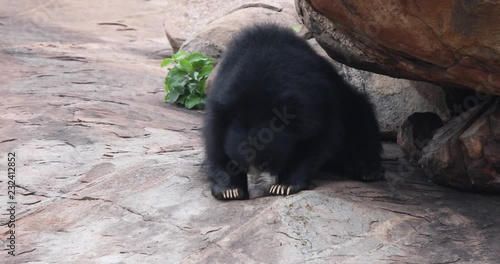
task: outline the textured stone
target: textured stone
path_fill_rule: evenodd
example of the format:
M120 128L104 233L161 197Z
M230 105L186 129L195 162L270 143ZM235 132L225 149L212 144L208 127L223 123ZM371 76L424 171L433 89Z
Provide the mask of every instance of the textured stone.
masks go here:
M366 1L356 0L352 1L330 0L296 0L297 11L305 24L332 58L353 67L396 77L427 81L442 85L468 88L482 92L500 95L500 31L500 5L498 1L484 0L476 1L454 0L434 1L430 0L416 1Z
M435 131L443 125L441 118L434 113L426 112L424 113L415 113L411 115L405 120L401 126L397 136L397 142L404 153L407 159L411 164L418 165L418 162L421 158L421 152L423 148L429 144Z
M291 28L300 24L294 8L293 4L289 3L282 3L278 6L267 5L259 6L251 5L245 8L237 9L230 13L220 18L215 20L199 30L188 39L180 49L190 52L199 52L215 59L219 59L233 35L235 33L246 27L256 23L261 23L270 22L282 25Z
M459 139L463 144L467 152L467 156L472 159L476 160L481 158L483 154L483 146L484 142L491 134L489 121L487 116L483 116L474 121L474 122L467 130L460 135Z
M209 1L201 0L176 0L168 2L168 7L165 11L165 16L163 24L166 36L175 52L179 49L187 39L213 21L237 10L253 7L258 7L280 12L283 4L293 6L295 0L268 0L259 2L254 0L213 0Z
M396 78L356 69L337 62L329 58L325 51L319 46L315 40L308 40L312 47L322 56L329 59L332 64L347 83L361 91L368 94L372 103L374 104L380 128L383 134L386 138L395 139L400 127L405 119L413 113L424 112L436 113L443 120L448 120L450 113L446 101L446 95L442 88L429 83Z
M419 162L425 170L429 178L435 182L467 190L500 193L500 178L499 163L500 145L496 143L499 140L492 131L498 130L498 123L491 122L491 120L497 120L500 115L500 101L497 99L490 99L485 101L481 104L470 109L452 120L436 131L435 135L426 147L422 150L422 158Z

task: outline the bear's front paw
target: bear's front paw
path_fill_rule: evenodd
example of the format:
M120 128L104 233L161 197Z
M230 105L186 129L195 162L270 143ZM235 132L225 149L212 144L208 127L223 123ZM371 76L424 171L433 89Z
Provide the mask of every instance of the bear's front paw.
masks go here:
M274 184L276 185L272 185L269 190L269 195L289 195L297 193L306 188L299 186L301 185L287 184Z
M233 187L228 187L222 188L217 186L213 186L212 189L212 195L216 198L220 200L241 200L245 199L245 193L241 188Z

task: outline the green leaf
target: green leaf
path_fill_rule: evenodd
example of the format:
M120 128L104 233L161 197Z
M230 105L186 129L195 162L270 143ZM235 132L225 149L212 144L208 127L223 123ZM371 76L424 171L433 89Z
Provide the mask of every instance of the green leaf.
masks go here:
M184 105L185 103L186 98L190 95L188 94L183 94L185 95L181 95L177 100L177 103Z
M189 91L192 95L196 90L197 92L197 85L200 83L196 82L189 82L187 85Z
M186 97L185 106L186 108L191 109L197 105L202 101L202 98L198 96L194 95L190 95L187 99Z
M206 86L207 78L203 78L200 83L199 92L201 95L205 96L206 92Z
M207 76L211 73L214 68L214 66L212 65L206 65L208 66L204 66L199 72L199 75L202 76Z
M205 104L205 97L206 83L208 76L214 69L214 60L200 53L195 53L189 54L184 51L180 51L172 55L172 58L167 58L162 61L162 67L168 66L169 64L174 63L174 65L169 71L165 80L165 89L168 93L165 97L165 102L178 103L189 109L198 108L203 108Z
M192 65L189 61L185 59L181 59L179 62L182 67L189 73L192 73L194 70Z
M175 59L173 60L178 61L185 58L187 56L187 52L183 51L178 51L178 52L172 55L172 59Z
M184 94L186 90L185 83L186 82L174 82L169 86L169 90L171 91L175 91L181 94Z
M211 63L207 60L203 59L204 60L200 60L192 62L193 68L196 70L194 71L198 71L205 66L210 64Z
M175 91L170 91L165 97L165 101L171 103L172 103L176 102L180 95L181 94Z
M182 68L178 67L174 67L174 68L170 70L167 76L168 79L167 84L169 90L176 90L180 92L184 89L180 88L185 85L188 79L187 78L188 72L187 72Z
M197 60L192 62L193 66L195 69L199 69L207 65L212 65L214 64L214 60L212 58L208 57L205 56L203 59Z
M210 64L214 64L215 62L215 60L209 57L206 57L206 59Z
M161 64L161 68L162 67L168 66L170 63L174 62L174 59L170 58L167 58L163 60Z
M202 97L204 98L201 98L200 103L199 103L194 107L197 109L203 109L206 103L206 97Z
M297 32L299 32L301 30L302 26L300 25L295 25L297 26L293 26L292 29Z
M207 58L207 57L200 53L193 53L189 55L186 59L190 62L192 63L197 61L204 60Z
M167 76L165 79L165 90L168 94L169 90L168 83L169 79Z
M168 72L167 77L167 78L172 79L180 79L186 77L189 73L181 67L174 67Z
M201 82L196 82L196 87L195 85L194 93L199 95L201 96L205 96L202 86L203 86Z

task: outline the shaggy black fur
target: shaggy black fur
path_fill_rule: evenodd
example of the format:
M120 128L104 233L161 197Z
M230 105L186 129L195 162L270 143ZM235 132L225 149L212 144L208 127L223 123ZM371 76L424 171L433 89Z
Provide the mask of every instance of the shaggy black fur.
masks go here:
M379 128L371 105L367 97L348 86L325 59L316 54L314 50L291 30L274 25L267 24L250 27L237 34L224 54L208 97L206 117L204 121L204 133L209 178L213 181L212 194L219 199L248 199L247 172L252 167L278 176L278 186L273 186L269 194L292 194L308 188L312 176L322 169L348 174L360 180L373 180L381 178L385 174L380 162L381 144Z

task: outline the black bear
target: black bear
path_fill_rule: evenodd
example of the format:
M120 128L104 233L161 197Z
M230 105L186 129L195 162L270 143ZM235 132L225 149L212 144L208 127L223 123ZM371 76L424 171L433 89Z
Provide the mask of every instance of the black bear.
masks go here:
M308 188L312 177L321 170L343 173L361 180L373 180L381 178L384 173L381 163L381 139L377 121L371 104L366 96L346 84L326 59L321 57L291 29L271 24L262 24L246 28L234 36L222 57L207 100L203 134L206 146L207 175L213 181L212 194L217 199L230 200L251 198L247 176L253 175L275 176L276 180L263 180L271 184L262 195L290 195Z

